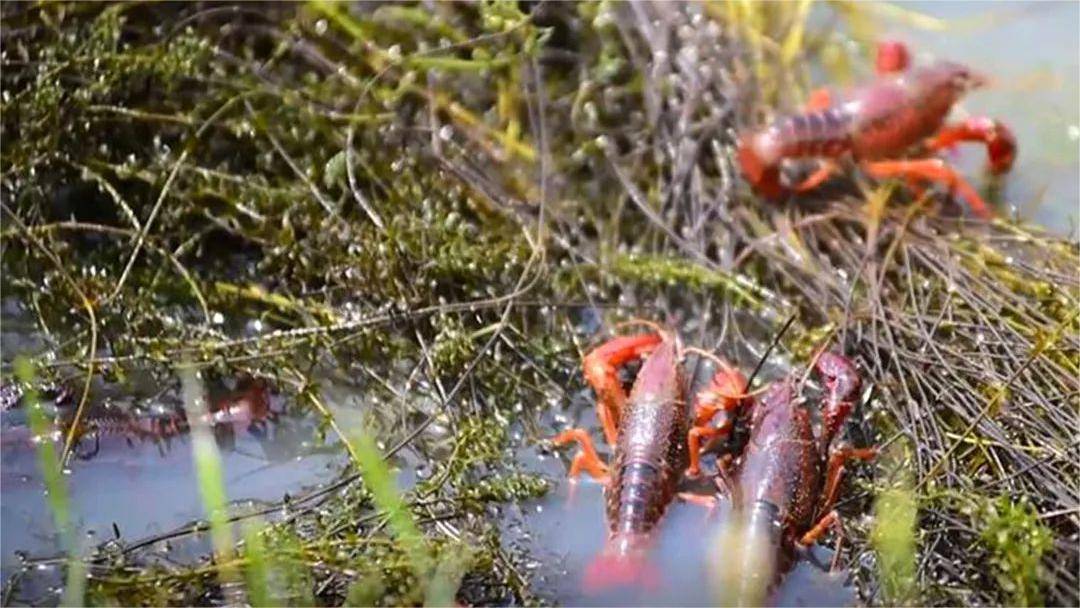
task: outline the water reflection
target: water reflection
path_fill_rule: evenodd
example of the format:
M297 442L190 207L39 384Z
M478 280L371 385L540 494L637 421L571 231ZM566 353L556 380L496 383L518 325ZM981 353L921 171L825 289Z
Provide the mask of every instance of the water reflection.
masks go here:
M139 416L118 413L114 403L109 417L92 410L102 424L89 427L78 447L81 457L70 460L67 478L74 521L87 551L119 534L125 542L160 533L204 517L192 458L190 437L184 431L185 418L177 418L175 400L163 397L139 404ZM263 404L242 386L218 393L232 400L210 399L215 405L211 420L220 449L226 484L230 497L244 499L249 505L280 500L284 494L329 481L339 473L341 461L339 448L322 440L317 417L288 407L282 396L267 392ZM2 573L5 581L22 568L22 556L37 558L60 554L60 546L54 532L31 435L20 407L4 411L0 434L3 438L0 516L2 523ZM50 576L48 567L23 573L18 589L29 597L43 586L33 578ZM197 549L190 551L192 559L203 554ZM129 402L123 411L134 412ZM99 400L93 410L104 407ZM157 420L147 420L145 416L158 416ZM59 433L52 438L60 445Z

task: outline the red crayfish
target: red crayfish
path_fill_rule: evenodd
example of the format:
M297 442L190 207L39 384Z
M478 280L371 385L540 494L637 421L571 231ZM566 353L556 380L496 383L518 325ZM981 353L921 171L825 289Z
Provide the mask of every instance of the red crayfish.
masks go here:
M1016 157L1016 140L1009 128L999 121L976 116L955 124L944 123L949 111L964 93L987 84L986 78L957 63L942 61L923 67L909 67L909 53L902 43L885 41L878 46L877 70L880 78L835 102L826 90L813 93L806 113L778 118L762 130L743 134L738 145L738 159L742 172L756 193L775 199L816 188L838 169L837 159L850 159L858 163L866 174L875 178L903 178L913 186L930 182L942 183L964 200L974 213L983 218L993 217L990 209L968 182L942 160L929 155L964 141L982 142L987 147L990 173L999 174L1009 171ZM781 165L785 159L826 159L821 167L801 182L789 188L781 183Z
M822 352L814 367L823 380L825 394L819 434L814 435L809 410L801 405L794 379L789 377L773 384L758 402L752 404L749 441L730 469L721 461L718 473L718 485L728 490L733 501L735 515L741 519L749 538L757 542L742 542L743 553L736 602L741 605L756 603L775 576L788 568L796 551L813 544L830 526L840 528L839 517L832 507L837 497L845 462L851 459L869 460L877 454L874 448L833 447L835 437L853 409L861 384L855 366L846 358L830 352Z
M642 322L654 328L653 333L616 337L588 353L583 363L585 377L596 393L598 413L606 440L614 450L610 467L601 461L587 432L580 428L563 431L552 440L556 445L577 442L581 448L571 463L570 476L575 477L583 470L604 482L608 533L607 546L586 571L584 584L587 590L595 590L609 585L651 581L645 568L645 556L651 533L674 497L687 462L688 415L682 359L686 351L675 335L648 322ZM725 368L715 374L707 388L699 392L694 401L696 411L715 411L721 408L713 402L745 389L745 378L733 368ZM618 377L618 368L639 359L644 359L628 397Z

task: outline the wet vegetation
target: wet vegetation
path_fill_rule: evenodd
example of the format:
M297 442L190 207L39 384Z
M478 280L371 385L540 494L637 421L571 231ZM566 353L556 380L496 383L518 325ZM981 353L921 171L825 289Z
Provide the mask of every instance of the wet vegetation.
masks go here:
M44 340L38 352L4 353L4 384L69 389L77 418L91 409L99 383L128 387L143 377L198 401L201 382L246 374L268 379L292 406L316 415L352 461L337 481L260 509L239 508L213 475L213 450L200 456L207 520L146 540L122 537L85 550L83 562L39 555L4 585L4 603L60 602L60 595L26 584L40 564L85 568L85 601L94 604L498 604L548 602L527 550L504 541L498 509L541 496L551 485L518 457L556 430L556 416L582 387L580 353L629 317L664 320L750 371L787 318L796 317L758 382L770 381L830 343L858 361L870 387L847 434L854 444L888 446L887 459L859 467L840 500L852 548L844 554L865 603L1078 603L1077 425L1080 363L1078 245L1006 218L987 223L965 220L944 192L914 199L904 189L843 179L794 206L758 201L739 180L732 153L736 131L802 102L814 64L842 83L869 73L873 15L843 3L829 8L849 31L816 30L807 19L809 3L646 4L481 2L416 5L312 3L263 6L51 3L2 6L2 295L32 315ZM331 412L321 388L331 379L351 383L366 406L345 416ZM213 527L213 548L181 565L167 555L169 545L197 539ZM68 460L77 437L71 431L42 462ZM29 356L36 380L15 379L14 355ZM397 471L415 471L416 484L403 488ZM920 16L890 8L885 15L919 22Z

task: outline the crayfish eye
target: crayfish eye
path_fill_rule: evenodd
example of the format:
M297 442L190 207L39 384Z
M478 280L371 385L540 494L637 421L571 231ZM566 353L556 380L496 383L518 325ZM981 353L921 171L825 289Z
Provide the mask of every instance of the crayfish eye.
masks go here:
M972 84L970 75L968 71L959 69L952 75L952 84L956 89L965 90L969 88L970 84Z
M969 91L984 86L987 82L986 78L977 73L965 68L958 68L952 78L952 83L955 88L961 91Z

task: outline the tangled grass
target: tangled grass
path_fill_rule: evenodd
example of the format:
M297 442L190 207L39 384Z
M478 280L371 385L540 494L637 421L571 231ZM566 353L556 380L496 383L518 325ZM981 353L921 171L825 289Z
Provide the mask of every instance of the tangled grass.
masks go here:
M1077 603L1077 417L1080 283L1078 245L1015 221L967 221L941 192L913 201L899 189L847 181L789 207L762 203L741 186L732 158L734 134L778 108L795 107L808 83L808 65L838 34L810 28L807 3L643 4L519 4L349 5L318 2L254 11L245 6L6 4L3 9L2 228L3 293L31 311L47 343L35 360L46 380L78 385L82 409L93 377L120 384L147 372L172 385L178 360L223 377L241 371L271 378L350 439L321 403L320 382L329 375L351 378L370 405L363 415L388 463L411 453L443 467L402 499L434 561L468 544L479 550L461 563L457 600L469 603L530 603L544 599L530 583L528 556L504 546L486 507L539 496L546 484L512 462L519 429L528 443L551 432L544 418L567 399L593 310L611 320L642 315L679 324L742 365L753 367L775 329L793 313L798 320L782 340L773 375L806 361L813 349L828 342L857 359L872 389L850 431L853 440L887 446L888 459L862 470L843 500L862 600L871 603ZM267 528L251 533L227 567L290 573L277 598L287 602L399 604L422 602L428 583L414 570L408 524L388 521L378 482L348 470L338 483L291 500ZM88 599L102 604L211 603L230 597L215 560L177 569L152 553L156 537L98 549L88 557ZM871 499L881 493L915 504L914 529L889 531L896 542L872 542ZM18 581L7 582L5 601L18 597ZM168 535L176 539L205 528L198 525Z

